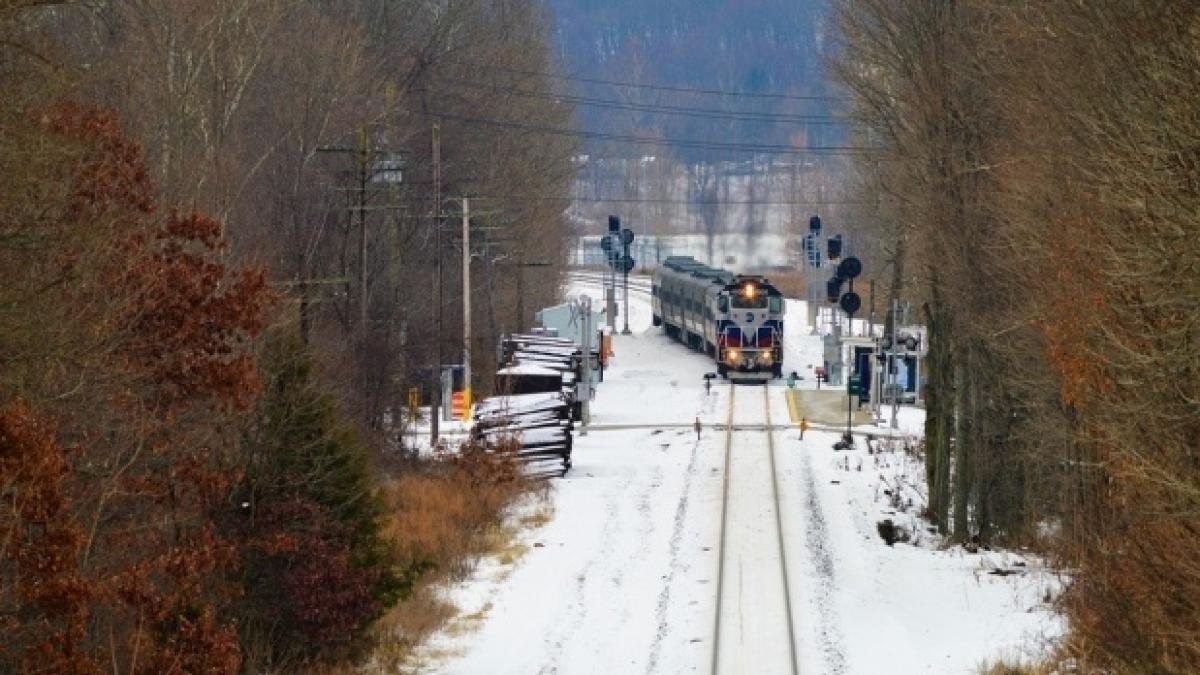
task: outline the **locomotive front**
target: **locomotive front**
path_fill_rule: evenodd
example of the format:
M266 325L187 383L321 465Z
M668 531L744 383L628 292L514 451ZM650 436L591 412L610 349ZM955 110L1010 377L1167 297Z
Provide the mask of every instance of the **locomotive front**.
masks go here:
M765 377L782 377L782 346L784 306L782 293L761 276L739 275L718 293L716 318L717 346L716 358L720 374L736 380L761 380Z

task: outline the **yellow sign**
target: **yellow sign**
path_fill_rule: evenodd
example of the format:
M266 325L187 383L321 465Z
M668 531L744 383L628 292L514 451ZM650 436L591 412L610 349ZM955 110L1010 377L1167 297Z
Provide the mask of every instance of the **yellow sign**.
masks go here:
M420 402L419 391L417 387L410 387L408 391L408 405L410 416L415 418L417 414Z
M470 414L471 398L471 393L468 388L467 390L454 392L452 396L452 408L453 414L456 418L464 421L468 419Z

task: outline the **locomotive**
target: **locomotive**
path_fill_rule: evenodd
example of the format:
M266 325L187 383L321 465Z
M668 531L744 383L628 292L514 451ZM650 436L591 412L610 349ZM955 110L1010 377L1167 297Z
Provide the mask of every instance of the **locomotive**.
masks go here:
M670 256L655 272L652 281L653 325L663 327L668 336L714 358L720 376L739 381L761 381L782 376L783 294L762 276L734 274L726 270L710 267L689 256Z

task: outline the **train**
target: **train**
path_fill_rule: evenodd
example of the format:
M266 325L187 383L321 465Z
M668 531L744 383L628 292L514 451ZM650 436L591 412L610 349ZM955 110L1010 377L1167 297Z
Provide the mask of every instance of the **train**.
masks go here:
M661 326L668 336L713 358L720 376L734 381L761 382L782 376L784 303L782 293L763 276L738 274L706 265L689 256L668 257L654 272L651 289L654 327Z

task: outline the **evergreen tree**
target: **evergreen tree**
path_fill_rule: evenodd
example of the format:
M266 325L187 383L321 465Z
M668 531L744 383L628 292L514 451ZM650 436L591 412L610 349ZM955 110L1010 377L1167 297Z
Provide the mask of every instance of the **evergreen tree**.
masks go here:
M245 651L275 665L344 656L361 648L368 626L410 589L416 573L399 569L382 532L382 508L366 449L344 422L331 395L318 385L311 359L296 338L275 336L266 345L262 366L266 385L246 440L246 474L236 498L239 515L234 526L243 538L241 578L245 588L240 617Z

